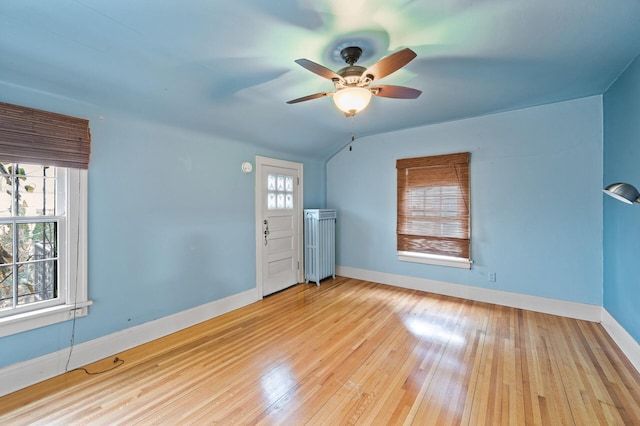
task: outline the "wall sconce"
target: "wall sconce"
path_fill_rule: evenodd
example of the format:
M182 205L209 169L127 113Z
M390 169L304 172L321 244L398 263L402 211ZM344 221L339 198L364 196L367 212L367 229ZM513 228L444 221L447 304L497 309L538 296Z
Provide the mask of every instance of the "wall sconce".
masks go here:
M640 203L640 194L636 188L632 185L627 183L616 183L609 185L603 189L605 193L627 204Z

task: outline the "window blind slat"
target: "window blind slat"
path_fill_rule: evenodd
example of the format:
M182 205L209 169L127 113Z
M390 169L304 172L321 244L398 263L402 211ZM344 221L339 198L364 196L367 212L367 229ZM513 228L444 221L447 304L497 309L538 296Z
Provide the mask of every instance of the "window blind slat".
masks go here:
M443 238L398 234L398 251L403 251L417 253L434 254L469 259L470 257L470 239L465 239Z
M88 120L0 102L0 161L7 162L22 162L84 169L88 169L91 147L91 138Z
M398 159L396 167L399 169L402 168L425 167L432 166L440 166L449 164L466 163L468 164L469 160L469 153L465 151L465 153L449 154L434 156L410 158L408 159Z

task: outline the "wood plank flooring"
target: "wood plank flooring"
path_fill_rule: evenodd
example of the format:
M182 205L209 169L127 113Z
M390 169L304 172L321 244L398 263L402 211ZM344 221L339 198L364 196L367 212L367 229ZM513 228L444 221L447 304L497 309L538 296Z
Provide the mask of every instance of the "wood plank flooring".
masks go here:
M640 376L599 324L338 277L323 281L319 288L312 284L298 285L251 305L117 355L125 364L97 376L74 371L0 398L0 425L38 424L96 424L100 425L177 424L401 425L640 425ZM113 367L113 357L86 367L91 373Z

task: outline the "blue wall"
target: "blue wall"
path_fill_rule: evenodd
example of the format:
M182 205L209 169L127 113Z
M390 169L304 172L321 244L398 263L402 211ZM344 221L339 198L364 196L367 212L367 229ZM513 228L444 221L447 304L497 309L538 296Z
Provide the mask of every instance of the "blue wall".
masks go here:
M327 164L327 207L338 209L337 265L533 295L596 305L602 305L602 97L595 96L582 99L413 129L356 140L351 151L345 149L333 157ZM396 159L458 152L471 151L472 270L399 262L396 255ZM493 284L488 281L488 272L495 272L497 280Z
M88 316L77 320L75 342L80 343L251 289L255 286L254 173L243 174L240 166L243 161L255 162L256 155L302 162L304 166L304 207L325 207L325 162L265 150L249 144L144 121L91 107L35 94L4 98L9 102L89 118L92 132L92 153L89 174L89 297L94 301ZM72 323L66 322L0 339L0 367L69 347Z
M264 150L251 144L149 122L39 93L4 93L4 101L90 118L93 137L93 151L89 179L89 293L94 303L88 316L77 321L76 340L77 344L250 289L255 285L253 174L245 175L240 171L241 161L254 161L255 154L304 162L305 208L334 207L338 209L338 265L605 306L606 310L640 342L640 315L635 303L640 299L640 281L632 267L640 250L640 206L628 206L604 196L604 219L601 188L606 183L624 180L640 187L640 171L635 163L640 153L640 64L638 59L603 97L598 96L360 139L336 155L325 165L323 161ZM395 253L395 159L462 151L471 151L473 269L467 270L399 262ZM0 367L66 348L71 338L71 322L67 322L0 339ZM488 272L496 272L497 282L488 282Z
M640 277L638 270L640 255L640 206L636 205L630 206L605 195L604 200L604 308L640 343ZM640 57L633 63L604 95L604 177L603 186L617 182L628 182L640 189Z

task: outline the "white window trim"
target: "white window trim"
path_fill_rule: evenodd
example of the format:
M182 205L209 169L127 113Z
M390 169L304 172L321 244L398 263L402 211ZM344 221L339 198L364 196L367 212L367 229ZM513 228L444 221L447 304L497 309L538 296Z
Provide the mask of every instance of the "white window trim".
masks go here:
M470 259L461 258L450 256L418 253L403 251L398 251L398 260L401 261L443 266L465 269L471 269L472 260Z
M93 302L88 300L87 257L88 182L88 170L73 169L69 168L67 172L66 187L66 210L67 216L66 225L59 236L64 238L66 250L59 266L61 270L60 280L67 283L60 298L61 304L0 318L0 337L7 336L88 315L88 307Z

